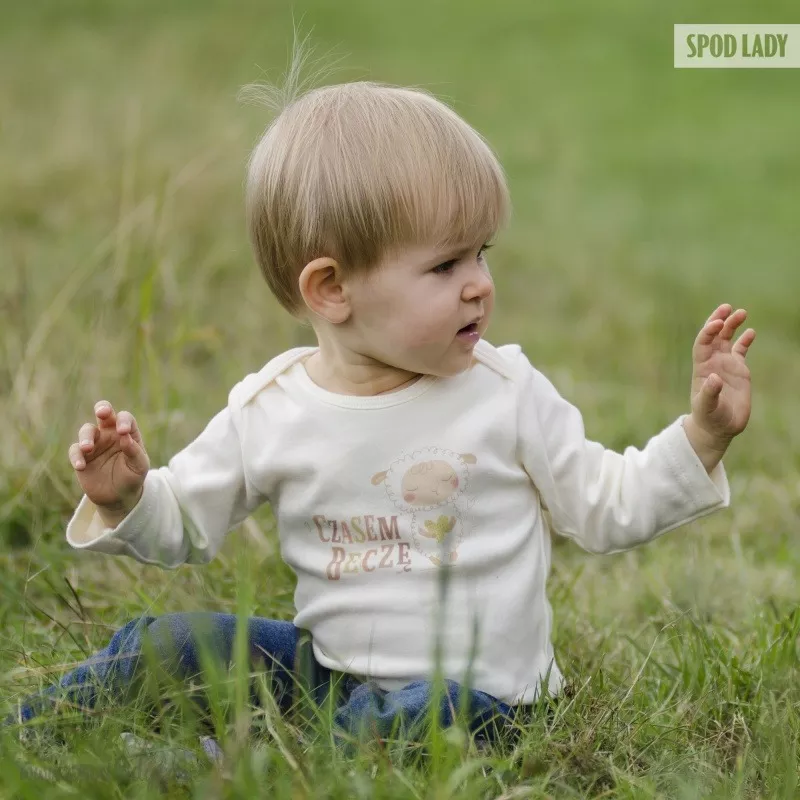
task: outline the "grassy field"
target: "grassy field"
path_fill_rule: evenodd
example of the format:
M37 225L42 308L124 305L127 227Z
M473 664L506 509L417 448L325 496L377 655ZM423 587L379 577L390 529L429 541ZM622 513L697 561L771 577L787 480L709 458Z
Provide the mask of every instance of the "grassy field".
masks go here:
M565 544L556 548L550 586L557 658L573 687L567 702L529 726L518 745L480 754L455 734L432 734L427 751L368 749L349 759L333 747L323 725L314 746L303 745L279 719L258 717L256 745L216 716L228 763L222 773L201 765L188 783L150 778L124 756L118 734L132 730L159 748L197 747L192 725L178 720L153 731L138 712L115 710L86 720L66 717L28 741L6 731L0 740L0 797L349 797L422 798L621 797L795 797L799 795L800 473L800 150L800 73L796 70L673 70L672 25L677 22L800 23L797 4L781 0L757 11L743 1L649 5L626 0L564 4L459 0L380 2L153 0L0 0L0 419L1 688L6 706L107 642L110 633L135 615L204 608L292 618L293 578L277 554L273 520L267 507L231 536L211 566L167 571L68 549L63 528L80 495L66 457L68 445L101 396L137 413L154 464L160 464L199 432L239 378L289 346L314 343L272 300L250 256L244 228L242 185L246 157L268 119L264 109L236 102L238 89L252 80L278 79L287 62L294 18L339 70L328 82L366 78L427 87L451 103L492 141L508 172L514 205L513 224L490 253L498 298L488 341L516 342L584 414L588 435L616 449L643 443L688 407L691 342L704 319L722 301L745 307L759 335L749 357L755 398L751 423L726 457L733 506L629 553L597 558ZM229 697L241 712L241 674Z

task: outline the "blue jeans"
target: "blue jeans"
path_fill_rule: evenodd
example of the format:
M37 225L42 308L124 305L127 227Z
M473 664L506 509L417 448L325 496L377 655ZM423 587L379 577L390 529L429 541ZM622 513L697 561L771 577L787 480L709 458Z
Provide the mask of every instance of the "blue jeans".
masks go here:
M353 735L384 738L393 735L415 736L427 720L434 694L432 681L417 680L398 690L388 691L344 673L330 671L314 659L310 636L289 622L253 617L248 620L248 647L251 666L268 673L273 696L284 714L297 703L300 688L317 706L332 701L334 725ZM184 681L202 674L205 654L214 657L224 668L232 663L237 616L218 613L177 613L154 617L142 617L131 621L114 634L106 647L62 677L60 682L23 702L13 720L26 722L60 700L87 710L95 707L103 696L121 698L136 687L148 662L143 650L150 647L157 658L156 666L170 676ZM456 681L446 680L439 698L439 721L444 728L453 724L460 712L476 737L492 741L503 727L511 734L515 709L485 693L474 689L464 690ZM254 685L250 698L257 706L259 695ZM530 707L519 707L524 717Z

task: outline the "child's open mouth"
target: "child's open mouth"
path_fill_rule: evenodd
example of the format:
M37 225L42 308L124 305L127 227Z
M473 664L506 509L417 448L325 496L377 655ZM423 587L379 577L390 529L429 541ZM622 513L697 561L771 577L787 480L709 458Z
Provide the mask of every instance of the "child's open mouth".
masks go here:
M475 343L480 337L477 323L471 323L458 331L457 338L461 339L470 343Z

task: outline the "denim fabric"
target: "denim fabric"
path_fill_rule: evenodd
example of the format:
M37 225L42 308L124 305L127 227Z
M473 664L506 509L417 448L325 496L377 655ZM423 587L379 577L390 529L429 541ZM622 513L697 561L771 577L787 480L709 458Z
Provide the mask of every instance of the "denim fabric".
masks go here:
M336 726L355 737L401 735L415 737L428 720L435 694L432 681L417 680L398 690L385 691L372 682L364 682L349 674L333 672L319 664L313 656L310 635L288 622L255 617L248 619L248 647L251 666L269 673L272 693L284 714L296 704L301 692L317 706L330 705ZM103 698L123 699L139 685L146 662L142 649L151 646L157 657L157 665L166 675L183 680L202 674L205 654L214 657L223 668L232 662L237 616L217 613L178 613L135 619L115 633L105 648L62 677L59 683L24 701L11 721L26 722L62 700L85 709L95 708ZM461 712L471 731L487 739L494 738L500 725L513 719L517 710L483 692L463 689L459 683L446 679L438 696L439 720L444 728L453 724ZM259 697L254 685L250 700L258 705Z

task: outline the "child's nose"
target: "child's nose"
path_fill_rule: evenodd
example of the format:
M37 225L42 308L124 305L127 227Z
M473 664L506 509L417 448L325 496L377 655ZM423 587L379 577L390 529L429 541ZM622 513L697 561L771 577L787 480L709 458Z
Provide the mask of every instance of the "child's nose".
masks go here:
M488 271L477 265L472 275L470 280L466 285L464 289L463 296L465 300L470 300L476 298L484 298L488 296L493 289L494 284Z

